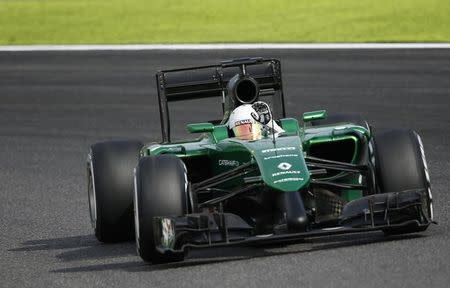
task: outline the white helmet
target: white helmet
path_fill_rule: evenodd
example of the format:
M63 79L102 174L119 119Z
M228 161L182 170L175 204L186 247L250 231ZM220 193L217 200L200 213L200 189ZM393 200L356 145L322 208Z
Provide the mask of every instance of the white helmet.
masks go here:
M262 124L254 119L258 119L258 114L255 110L250 104L244 104L234 109L231 114L228 121L228 125L229 129L233 131L235 136L239 139L244 140L256 140L261 139Z

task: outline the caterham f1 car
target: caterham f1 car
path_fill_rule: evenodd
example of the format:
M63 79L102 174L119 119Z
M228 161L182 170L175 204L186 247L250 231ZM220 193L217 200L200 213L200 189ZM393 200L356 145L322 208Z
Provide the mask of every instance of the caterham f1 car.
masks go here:
M379 230L387 234L398 234L424 231L433 221L432 197L428 170L421 138L412 130L393 129L375 133L370 125L360 116L349 114L328 115L325 110L305 112L301 120L286 118L280 60L259 58L238 58L215 65L160 71L156 75L162 135L162 142L145 144L138 141L108 141L92 145L88 157L87 166L90 215L97 239L102 242L116 242L135 239L138 253L144 260L154 263L181 261L191 248L217 247L299 241L312 237ZM188 132L198 134L197 139L178 142L171 141L169 105L173 101L215 97L223 112L221 119L187 125ZM256 103L266 103L269 119L252 129L259 129L253 138L239 138L230 127L230 115L241 106L251 106ZM248 125L254 122L247 120L234 123ZM252 112L254 119L261 117Z

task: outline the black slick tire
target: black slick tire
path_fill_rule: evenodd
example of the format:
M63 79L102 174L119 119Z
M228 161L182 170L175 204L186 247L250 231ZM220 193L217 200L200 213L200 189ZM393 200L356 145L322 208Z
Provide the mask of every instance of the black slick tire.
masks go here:
M138 141L109 141L92 145L88 158L87 166L88 176L88 187L89 205L92 224L94 228L96 238L102 242L116 242L132 240L134 238L133 209L132 203L133 195L133 171L139 159L140 150L144 144Z
M172 155L161 155L157 156L145 157L140 160L135 172L135 189L134 198L136 242L138 253L144 261L153 263L154 264L181 261L185 258L183 253L169 254L161 254L156 250L155 245L153 227L153 217L160 216L180 216L186 214L188 210L188 204L187 190L188 186L186 170L184 163L178 158Z
M380 133L377 133L374 137L375 149L376 176L379 193L398 192L415 189L420 189L423 191L422 198L422 209L428 220L432 220L433 216L432 198L430 180L424 150L420 136L415 131L409 130L391 130ZM422 227L418 227L414 226L395 229L387 229L383 232L387 234L399 234L417 232L425 230L428 226Z

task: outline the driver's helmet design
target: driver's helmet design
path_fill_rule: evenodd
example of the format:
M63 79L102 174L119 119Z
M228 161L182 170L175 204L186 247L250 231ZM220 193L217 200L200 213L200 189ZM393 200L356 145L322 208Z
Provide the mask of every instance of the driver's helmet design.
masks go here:
M262 138L262 124L254 119L258 119L258 114L253 107L249 104L244 104L234 109L231 114L228 121L228 126L230 130L232 130L236 138L243 140L257 140Z

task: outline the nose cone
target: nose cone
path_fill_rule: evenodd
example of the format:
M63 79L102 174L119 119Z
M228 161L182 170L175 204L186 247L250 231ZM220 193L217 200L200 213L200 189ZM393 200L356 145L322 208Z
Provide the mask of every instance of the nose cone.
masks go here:
M307 187L310 182L310 174L306 165L303 155L302 145L300 137L296 136L289 136L277 137L275 146L270 137L253 142L244 143L252 153L258 164L264 183L272 189L282 192L290 193L294 191L299 191Z

